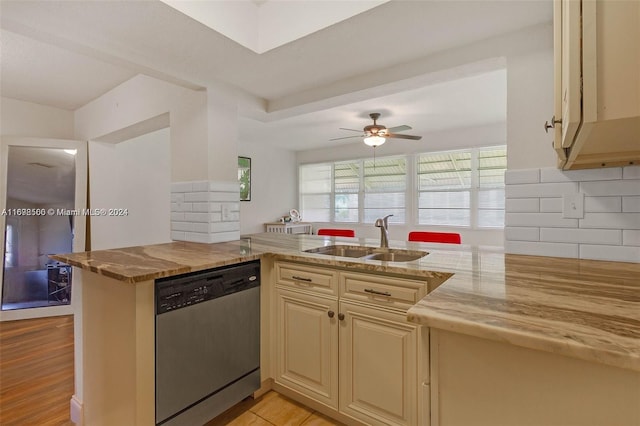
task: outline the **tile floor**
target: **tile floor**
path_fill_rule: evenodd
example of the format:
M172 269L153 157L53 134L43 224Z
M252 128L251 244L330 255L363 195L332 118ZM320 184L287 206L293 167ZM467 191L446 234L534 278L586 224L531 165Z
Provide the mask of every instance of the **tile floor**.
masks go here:
M256 400L250 399L243 401L209 422L204 426L221 426L225 425L234 426L336 426L343 426L343 424L327 417L274 391L271 391Z

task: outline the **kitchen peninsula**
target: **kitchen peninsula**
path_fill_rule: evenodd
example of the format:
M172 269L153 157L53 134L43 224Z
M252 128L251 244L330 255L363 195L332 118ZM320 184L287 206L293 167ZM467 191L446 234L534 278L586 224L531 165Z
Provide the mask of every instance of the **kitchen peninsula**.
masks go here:
M76 267L75 296L82 299L81 329L75 340L83 354L76 368L76 407L86 424L154 424L154 279L253 260L262 259L262 384L279 387L275 324L277 266L279 262L340 275L340 296L349 277L367 275L384 278L386 283L425 283L425 288L406 313L409 323L423 331L414 352L420 357L416 371L417 403L400 409L418 413L402 424L438 425L461 424L474 418L473 424L512 424L517 415L517 424L640 424L640 264L510 255L489 248L390 241L391 248L427 251L428 255L410 262L391 262L315 254L304 251L332 244L377 246L377 241L268 233L251 235L238 241L208 245L182 242L54 256ZM389 297L379 295L359 296L361 301L345 305L372 305ZM340 405L340 421L355 418ZM300 401L313 404L313 398L301 394ZM336 415L335 410L326 407L328 415ZM313 408L321 409L323 404L317 401ZM370 419L370 424L384 424Z

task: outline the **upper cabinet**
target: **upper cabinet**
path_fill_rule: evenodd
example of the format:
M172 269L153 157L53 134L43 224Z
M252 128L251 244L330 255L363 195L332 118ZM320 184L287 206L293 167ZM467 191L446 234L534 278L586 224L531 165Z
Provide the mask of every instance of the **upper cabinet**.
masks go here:
M554 83L555 94L554 117L551 123L546 124L547 130L554 125L554 148L558 154L558 167L565 169L573 169L620 166L640 163L640 1L582 0L554 0Z

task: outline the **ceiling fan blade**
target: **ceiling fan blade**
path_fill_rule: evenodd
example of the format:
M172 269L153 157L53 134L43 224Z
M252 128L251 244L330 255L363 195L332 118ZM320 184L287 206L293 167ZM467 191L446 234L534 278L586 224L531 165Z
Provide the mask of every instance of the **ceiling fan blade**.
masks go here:
M403 139L418 140L422 139L422 136L407 135L401 134L388 133L385 137L390 138L399 139Z
M340 128L338 129L343 130L351 131L360 132L361 134L362 130L358 130L346 128Z
M388 128L387 129L388 132L397 132L401 131L410 130L413 128L407 125L401 125L399 126Z
M351 136L336 138L330 139L330 141L340 140L344 139L353 138L360 138L364 136L365 135L358 135L356 136Z

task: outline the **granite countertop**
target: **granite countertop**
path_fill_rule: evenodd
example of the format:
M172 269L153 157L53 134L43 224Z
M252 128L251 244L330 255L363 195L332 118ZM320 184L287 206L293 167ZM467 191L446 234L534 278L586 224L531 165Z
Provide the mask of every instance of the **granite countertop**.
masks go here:
M504 254L496 248L390 241L390 247L428 251L428 255L416 261L398 263L356 259L306 253L302 250L336 244L377 246L378 241L373 239L341 238L266 233L250 235L238 241L214 244L203 244L182 242L51 256L57 260L125 282L133 283L272 256L277 259L303 261L320 265L437 279L446 281L408 311L408 320L432 327L628 369L640 372L640 264L569 259Z

